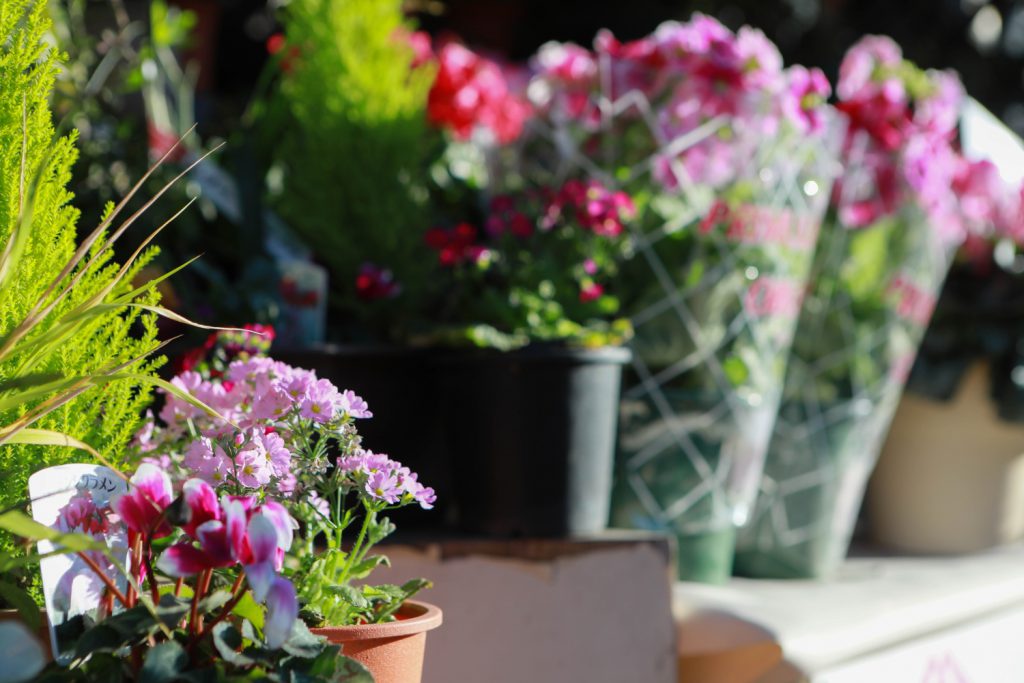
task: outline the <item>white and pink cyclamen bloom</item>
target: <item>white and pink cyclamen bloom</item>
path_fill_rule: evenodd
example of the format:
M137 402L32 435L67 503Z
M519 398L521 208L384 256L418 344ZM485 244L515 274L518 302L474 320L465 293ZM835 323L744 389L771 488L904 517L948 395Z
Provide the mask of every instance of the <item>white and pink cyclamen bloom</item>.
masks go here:
M264 627L264 636L270 648L280 647L287 639L298 613L296 592L291 582L279 575L285 553L292 545L294 521L281 505L272 500L258 505L253 497L223 496L218 502L213 487L199 479L192 479L185 483L183 491L187 521L183 527L191 538L173 545L162 554L156 566L172 577L192 576L204 570L241 565L255 600L266 605L267 615Z

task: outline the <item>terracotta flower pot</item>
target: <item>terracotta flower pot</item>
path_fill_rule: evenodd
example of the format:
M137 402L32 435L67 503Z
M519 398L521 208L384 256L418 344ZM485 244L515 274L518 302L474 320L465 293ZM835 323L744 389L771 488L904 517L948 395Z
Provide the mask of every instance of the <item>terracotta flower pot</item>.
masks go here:
M340 645L344 654L362 663L373 675L376 683L421 683L427 631L437 628L442 622L442 611L434 605L411 600L405 602L397 614L397 620L389 623L317 628L311 629L313 633L325 637L330 643Z

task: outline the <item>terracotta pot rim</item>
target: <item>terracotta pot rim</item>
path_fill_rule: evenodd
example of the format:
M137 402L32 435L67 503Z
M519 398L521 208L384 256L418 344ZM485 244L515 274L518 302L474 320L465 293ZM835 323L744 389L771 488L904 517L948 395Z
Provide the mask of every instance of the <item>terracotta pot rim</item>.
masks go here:
M324 636L333 642L348 642L407 636L435 629L441 625L443 620L442 609L432 604L408 599L399 610L399 614L411 614L415 615L397 621L377 624L365 624L345 626L327 626L310 629L315 634Z

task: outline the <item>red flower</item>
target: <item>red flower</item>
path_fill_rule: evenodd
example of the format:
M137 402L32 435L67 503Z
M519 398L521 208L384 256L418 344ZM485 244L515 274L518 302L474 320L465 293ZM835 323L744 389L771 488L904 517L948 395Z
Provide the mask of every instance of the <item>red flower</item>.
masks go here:
M395 281L391 271L377 266L371 263L366 263L361 268L355 280L356 293L359 298L368 301L396 297L400 291L400 285Z
M520 134L530 111L529 105L522 99L510 94L507 79L498 64L484 58L456 43L449 43L443 47L438 55L438 73L428 96L427 112L429 121L439 127L450 130L457 139L467 140L477 126L487 129L503 144L515 140Z
M600 284L590 281L582 283L579 295L579 300L583 303L588 303L597 300L603 295L604 291L603 287Z

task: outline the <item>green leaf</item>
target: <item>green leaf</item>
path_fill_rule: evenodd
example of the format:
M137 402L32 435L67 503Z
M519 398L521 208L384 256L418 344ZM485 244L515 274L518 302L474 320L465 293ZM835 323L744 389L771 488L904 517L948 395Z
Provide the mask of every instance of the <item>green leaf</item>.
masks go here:
M5 581L0 581L0 597L17 610L26 626L33 632L37 632L41 624L39 607L30 595L22 589Z
M33 541L48 540L62 547L65 551L74 552L93 550L104 552L108 549L103 543L89 536L82 534L64 534L38 523L20 511L12 510L0 515L0 529L25 539Z
M362 590L349 585L331 585L326 587L327 592L341 596L342 599L357 609L361 609L369 606L369 602L365 596Z
M104 622L87 630L75 643L75 659L82 659L99 652L114 652L128 643L126 639L114 628Z
M155 614L162 624L172 631L190 610L190 599L183 597L176 597L172 594L162 594L159 603L155 608Z
M170 683L178 678L188 664L189 659L185 651L180 644L175 641L168 641L157 645L150 649L139 672L138 679L147 683Z
M264 611L263 607L256 603L252 596L250 591L247 591L235 606L232 611L232 613L250 622L257 628L262 630L264 623Z
M227 604L232 599L232 592L225 590L221 590L213 593L200 601L199 606L200 613L207 614Z
M289 638L281 648L286 652L294 656L304 658L311 658L315 657L321 653L325 647L325 643L324 639L313 634L305 624L300 620L296 620L293 625Z
M212 629L212 638L214 646L219 654L226 662L239 666L250 666L255 663L255 660L240 652L243 642L242 634L231 624L227 622L220 622Z
M387 557L382 555L374 555L365 558L354 565L349 575L349 580L355 580L364 578L374 571L378 567L382 566L389 567L390 563Z
M64 446L86 451L95 457L102 463L110 467L107 460L100 453L90 446L68 435L56 431L32 428L24 428L13 434L0 434L0 443L7 444L24 444L58 446Z

